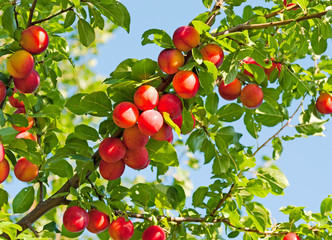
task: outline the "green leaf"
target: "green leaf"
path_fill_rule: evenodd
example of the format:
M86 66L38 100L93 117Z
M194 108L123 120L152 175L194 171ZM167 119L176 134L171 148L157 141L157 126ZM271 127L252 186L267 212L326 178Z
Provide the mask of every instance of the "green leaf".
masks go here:
M49 165L50 166L45 168L49 170L52 172L52 173L63 178L71 178L73 175L73 169L71 165L65 160L60 160L56 161L52 161Z
M193 206L196 207L200 206L203 202L205 198L207 193L208 193L208 187L204 186L202 186L198 188L197 189L194 193L192 198Z
M320 211L323 217L324 216L329 216L330 212L331 214L332 208L332 200L329 196L328 198L325 198L322 202L320 207Z
M257 109L254 116L256 121L261 124L265 126L271 127L276 125L284 120L284 117L282 113L277 109L269 104L265 102Z
M206 8L210 8L212 4L213 0L202 0L203 4Z
M30 209L31 205L32 206L34 199L35 191L34 193L34 189L31 185L30 187L23 188L15 197L12 204L14 213L23 213Z
M79 37L82 44L86 47L90 46L94 41L95 39L95 34L94 30L88 22L83 19L80 18L77 24L78 28Z
M167 199L174 209L177 209L181 211L183 208L184 207L186 198L185 193L182 187L178 185L174 185L176 186L170 186L167 191Z
M75 15L74 11L68 11L68 14L67 12L66 17L64 23L64 28L66 28L72 25L74 22L76 18L76 13Z
M107 1L98 2L94 1L90 1L91 3L95 5L100 12L114 23L114 24L119 26L123 28L129 33L130 29L130 15L128 11L125 6L121 3L117 1L113 0L109 0Z
M253 222L256 227L258 231L264 232L270 225L270 218L269 213L262 204L255 202L251 202L245 205L246 209L248 215Z
M77 115L82 115L86 113L86 111L82 108L80 106L80 102L83 97L87 95L88 94L78 93L80 94L76 94L69 98L66 102L65 107L73 113Z
M9 195L8 194L5 190L0 188L0 209L4 204L8 204L8 199Z
M244 112L244 109L239 105L235 103L231 103L226 105L225 105L216 112L218 113L216 113L219 117L221 121L228 122L232 122L237 120L240 119Z
M158 64L154 61L148 58L137 61L132 67L132 69L131 76L136 80L143 80L148 79L153 75L154 75L158 67Z
M216 113L216 112L218 108L219 99L218 95L214 92L212 92L212 93L208 95L205 102L205 106L206 110L212 114Z
M281 154L283 150L282 142L281 142L280 138L276 137L275 138L274 137L272 141L273 149L273 159L275 160L279 159Z
M173 42L171 37L163 30L157 29L152 29L145 31L142 36L142 41L141 43L143 46L147 44L151 44L154 43L163 48L167 48L166 49L170 48L174 48ZM151 40L150 37L152 34L153 38Z
M261 198L265 198L269 193L270 192L270 188L269 184L265 181L261 179L250 179L245 189L247 191L252 194Z
M11 37L12 35L13 37L15 30L16 32L17 27L16 22L14 18L14 5L11 5L3 11L2 16L2 27L8 31Z
M97 210L107 214L107 215L112 216L112 212L111 208L107 205L106 205L104 201L95 201L92 203L97 209Z
M317 118L313 115L311 115L309 121L305 121L306 116L305 115L307 114L301 114L299 118L300 120L300 124L296 125L295 127L297 131L297 132L302 133L308 135L314 135L320 133L325 129L324 124L329 120L322 120Z
M133 202L144 208L148 207L148 203L151 199L151 194L153 193L152 189L144 184L136 184L130 189L131 193L130 195Z
M50 222L45 225L44 224L43 230L46 230L50 232L60 233L60 231L57 227L56 223L53 221L51 222Z
M192 24L194 27L199 33L199 34L203 34L205 32L209 32L211 27L209 26L205 23L201 21L195 20L194 21L193 19Z
M202 145L202 143L206 137L206 136L203 130L201 129L200 129L192 132L186 142L186 144L192 152L194 152L200 149Z
M306 7L308 6L309 2L308 0L296 0L296 1L301 8L302 8L304 12L307 12Z
M9 147L7 148L9 149L24 157L34 164L39 165L42 163L42 157L37 148L37 143L31 140L25 139L13 139L10 143Z
M223 155L222 156L218 155L217 155L214 160L212 168L213 169L212 173L218 176L219 176L227 172L230 166L230 159L227 157Z
M180 165L179 164L177 154L173 146L173 145L166 141L158 141L151 138L150 139L148 143L147 142L146 148L148 151L149 155L149 159L153 161L162 163L168 166L172 166L176 167Z
M95 116L104 117L109 116L112 109L112 105L111 101L108 97L105 92L99 91L83 96L80 101L80 107L90 114Z
M201 151L204 152L204 158L205 160L204 164L211 162L216 155L215 147L213 143L208 139L207 138L203 141Z
M260 130L260 126L257 125L255 121L253 115L247 112L244 116L244 123L249 134L254 138L258 138L258 133Z
M214 87L214 83L216 79L214 77L212 73L208 72L206 72L202 70L203 71L199 71L198 76L200 84L200 86L204 89L200 89L200 91L204 90L205 94L208 94L212 92Z
M270 184L271 188L272 194L277 195L283 195L283 191L288 185L289 187L289 183L286 177L280 170L272 168L263 168L259 169L257 177L266 181Z
M315 54L319 55L323 54L326 51L327 47L327 43L326 39L324 39L321 33L321 29L318 24L318 26L313 31L311 37L311 45L313 50Z
M89 126L83 124L79 124L81 125L76 126L74 131L76 136L81 139L85 140L89 140L96 141L99 139L99 135L96 129L93 128Z
M193 131L195 123L194 122L193 116L185 107L182 112L182 119L183 119L182 123L181 130L183 134L187 134L192 131Z

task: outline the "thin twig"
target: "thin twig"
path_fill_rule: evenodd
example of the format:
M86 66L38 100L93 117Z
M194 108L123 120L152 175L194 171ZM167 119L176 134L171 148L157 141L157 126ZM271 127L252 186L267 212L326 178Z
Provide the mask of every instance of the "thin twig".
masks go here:
M28 225L27 227L34 233L35 237L39 238L39 233L31 226L33 225Z
M257 154L257 152L260 150L269 142L279 134L282 130L288 126L289 126L289 125L291 121L299 110L303 104L303 103L305 96L303 97L301 102L292 115L288 120L285 125L282 126L275 134L265 141L262 145L258 147L256 151L250 156L253 157Z
M230 188L226 196L221 199L221 200L215 209L211 212L210 216L214 216L216 213L227 199L231 196L232 192L233 191L235 187L235 183L233 183Z
M27 24L27 28L28 27L32 25L32 20L34 12L37 2L37 0L34 0L31 7L29 11L29 13L30 11L28 20Z
M47 21L59 15L61 15L61 14L66 12L69 11L73 10L74 6L70 6L72 7L68 7L67 9L63 9L57 13L54 14L44 19L39 20L31 22L31 25L33 25Z
M86 179L89 181L89 182L91 186L94 190L96 194L97 195L99 200L102 201L103 200L103 196L99 194L95 186L89 178Z
M245 30L262 29L268 28L276 26L280 26L289 24L295 21L295 22L299 22L310 19L316 18L320 18L325 15L326 15L327 11L328 10L321 12L305 16L300 17L296 19L290 19L281 21L265 23L261 24L249 24L248 22L234 27L224 31L212 34L212 36L216 36L215 37L219 36L224 35L235 32L240 32Z
M213 24L215 18L219 12L220 9L224 1L225 0L218 0L214 6L211 11L212 14L206 22L207 25L211 27Z

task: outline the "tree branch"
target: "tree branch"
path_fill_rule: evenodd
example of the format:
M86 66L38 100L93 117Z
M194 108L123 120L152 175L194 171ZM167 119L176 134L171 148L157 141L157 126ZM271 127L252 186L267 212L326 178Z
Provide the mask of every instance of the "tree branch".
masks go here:
M73 10L74 6L70 6L72 7L68 7L67 9L63 9L57 13L54 14L44 19L39 20L31 22L31 25L33 25L47 21L59 15L61 15L61 14L71 10Z
M32 25L32 20L34 12L37 2L37 0L34 0L31 7L29 11L30 11L28 20L27 24L27 28L28 27Z
M299 110L300 108L303 104L303 103L305 96L304 96L301 102L292 115L288 120L285 125L282 126L275 134L265 141L262 145L258 147L256 151L253 153L251 157L254 157L257 153L260 150L269 142L280 133L283 129L287 127L293 118Z
M231 195L233 190L234 190L235 186L235 183L233 183L226 196L221 199L217 207L211 212L210 216L214 216L216 213L224 203Z
M206 24L210 26L210 27L212 26L215 19L215 18L219 12L220 9L224 1L225 0L218 0L215 4L211 11L212 14L206 22Z
M286 25L291 23L295 21L296 22L300 22L305 20L317 18L321 18L322 16L326 15L327 11L328 10L321 12L305 16L300 17L296 19L292 19L274 22L265 23L261 24L248 24L250 23L249 21L245 23L234 27L224 31L213 34L211 35L216 37L224 35L235 32L240 32L245 30L262 29L268 28L271 27Z

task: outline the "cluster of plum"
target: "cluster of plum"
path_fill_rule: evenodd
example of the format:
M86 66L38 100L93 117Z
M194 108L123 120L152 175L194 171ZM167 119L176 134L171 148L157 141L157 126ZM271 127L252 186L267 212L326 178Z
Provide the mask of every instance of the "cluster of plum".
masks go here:
M159 94L155 87L148 85L142 85L136 91L133 97L133 102L121 102L114 108L112 117L115 124L124 130L122 140L111 137L104 139L99 146L99 153L102 159L99 166L99 170L102 177L108 180L114 180L120 177L123 173L126 165L134 169L138 170L146 168L150 163L148 152L145 147L150 137L159 141L167 141L172 142L173 138L172 128L164 121L163 113L167 113L172 120L181 128L183 104L180 98L186 99L194 97L198 92L200 83L196 74L191 71L179 71L179 69L184 63L184 57L181 51L188 51L199 44L200 36L196 29L190 26L184 26L179 28L174 32L173 41L177 49L166 49L161 52L158 58L158 63L162 71L168 74L172 74L177 73L173 77L173 85L174 89L177 94L168 93L163 95L159 98ZM223 57L223 52L219 46L213 45L220 48ZM208 55L208 50L204 50Z
M15 86L13 95L8 98L10 105L18 109L13 113L18 114L26 114L24 103L14 96L17 91L23 94L26 93L33 93L39 85L40 79L38 72L34 68L34 58L32 54L40 54L48 47L49 39L47 32L41 26L32 26L22 31L20 44L23 49L17 51L10 56L7 61L7 69L13 80ZM20 158L14 168L14 174L20 181L29 182L36 178L40 168L25 158ZM28 131L34 125L34 120L32 116L27 116L28 126L19 126L11 125L15 130L19 132L16 137L17 138L29 139L36 142L36 137ZM10 169L8 161L4 158L5 152L2 144L0 141L0 172L2 173L0 176L0 184L7 179ZM2 103L5 99L7 95L7 86L0 80L0 102Z
M86 228L90 232L96 234L100 233L107 229L111 238L115 240L129 240L133 236L134 232L134 228L133 224L130 220L126 221L125 217L119 217L115 220L110 223L110 217L106 214L96 209L92 209L87 213L83 208L76 206L68 207L63 216L63 222L64 226L68 231L73 232L81 232ZM146 228L142 235L142 240L165 240L166 236L164 231L160 226L153 225Z

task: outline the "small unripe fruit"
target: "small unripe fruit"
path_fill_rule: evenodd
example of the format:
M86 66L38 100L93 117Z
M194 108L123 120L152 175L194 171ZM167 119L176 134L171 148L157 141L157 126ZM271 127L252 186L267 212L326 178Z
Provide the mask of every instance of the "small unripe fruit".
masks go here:
M183 109L183 105L181 100L180 99L180 98L173 94L166 94L161 97L157 106L158 111L162 113L163 112L167 112L170 116L171 120L172 119L176 118L181 115Z
M142 133L139 129L137 124L130 128L126 128L123 133L123 142L125 146L129 149L138 149L144 147L147 143L150 137Z
M6 87L4 83L0 80L0 103L2 103L6 97Z
M99 153L102 159L107 162L113 163L118 161L122 159L126 152L126 149L123 143L120 139L111 137L107 137L109 138L105 138L101 143L99 147Z
M88 213L89 217L89 222L86 228L89 232L97 234L103 231L108 227L110 223L110 219L108 215L95 209L91 209Z
M80 207L76 206L72 206L72 207L67 208L63 216L63 224L66 229L70 232L80 232L84 230L87 226L89 222L89 216L87 212L83 209Z
M301 240L300 236L299 238L295 233L289 233L285 235L283 239L284 240Z
M200 50L200 51L203 57L203 60L206 60L212 62L218 68L220 67L224 59L224 53L221 47L216 44L209 44L205 46Z
M36 137L32 134L29 132L21 132L17 134L15 138L22 139L29 139L33 141L36 141Z
M144 111L139 117L138 122L138 127L141 132L146 135L150 135L149 136L157 133L161 128L163 124L163 118L161 114L158 111L154 110L146 110L148 111Z
M155 134L151 136L154 139L159 141L163 141L168 139L172 132L172 129L168 124L164 123L161 129Z
M39 85L40 81L40 77L37 71L33 69L31 73L25 78L14 78L14 84L15 86L20 92L25 93L31 93L35 91Z
M7 63L7 69L10 75L15 78L24 78L28 76L32 71L34 66L34 59L32 55L28 52L24 50L20 50L18 51L17 51L8 58Z
M14 95L17 91L17 89L15 88L13 93L14 94L7 99L9 99L9 103L10 103L12 107L19 108L24 108L24 104L23 100L19 101L18 98L15 98Z
M164 231L161 227L157 226L150 226L144 231L142 236L142 240L164 240L166 239L166 235Z
M184 62L185 60L183 55L179 50L175 49L163 49L165 50L161 51L158 57L158 64L161 70L167 74L173 74L179 71L179 69L178 68L184 65Z
M159 101L159 95L157 90L153 87L149 85L143 85L137 89L134 95L134 102L138 109L142 110L143 111L154 109L157 105Z
M146 165L147 167L148 157L148 152L146 148L145 147L138 149L134 150L130 150L128 149L124 157L123 158L124 163L128 166L136 170L138 170L143 169Z
M8 161L6 159L2 159L4 160L0 161L0 184L6 180L8 176L10 171L10 167Z
M32 129L32 127L34 123L34 118L29 116L27 118L28 122L28 126L24 127L21 127L13 125L12 126L16 131L23 132L28 131L31 127ZM26 112L24 108L19 108L13 113L20 114L25 114Z
M17 179L24 182L29 182L33 180L38 176L39 168L38 166L32 163L25 158L20 158L14 168L14 173Z
M330 94L326 93L322 93L317 99L316 104L316 108L320 113L325 114L331 114L332 112L332 96Z
M124 217L118 217L117 219L112 221L112 222L109 226L108 231L110 235L113 240L128 240L133 236L134 232L134 228L133 224L130 220L126 221Z
M173 86L176 92L180 97L184 99L188 99L193 97L197 94L200 85L199 80L196 74L190 71L178 71L173 78Z
M238 79L235 78L234 81L228 84L225 84L223 80L221 83L220 83L218 88L220 96L226 100L234 100L238 98L240 96L242 84L241 83Z
M139 116L139 112L137 108L133 103L129 102L121 102L114 108L113 113L113 120L116 125L122 128L127 128L132 127L136 123Z
M39 54L43 52L48 46L49 42L49 38L47 33L43 28L39 26L34 25L22 31L20 42L21 47L32 54Z
M125 169L125 165L123 161L122 160L112 163L106 162L102 160L101 159L99 166L99 171L102 177L107 180L113 180L117 179L121 177Z
M183 26L176 29L173 35L173 42L175 46L178 50L186 52L197 46L199 46L198 45L200 41L200 36L198 32L194 27L190 26Z
M259 107L262 103L264 94L263 93L263 92L259 86L255 84L249 84L243 88L240 95L240 99L243 105L248 108L250 109L254 109Z

